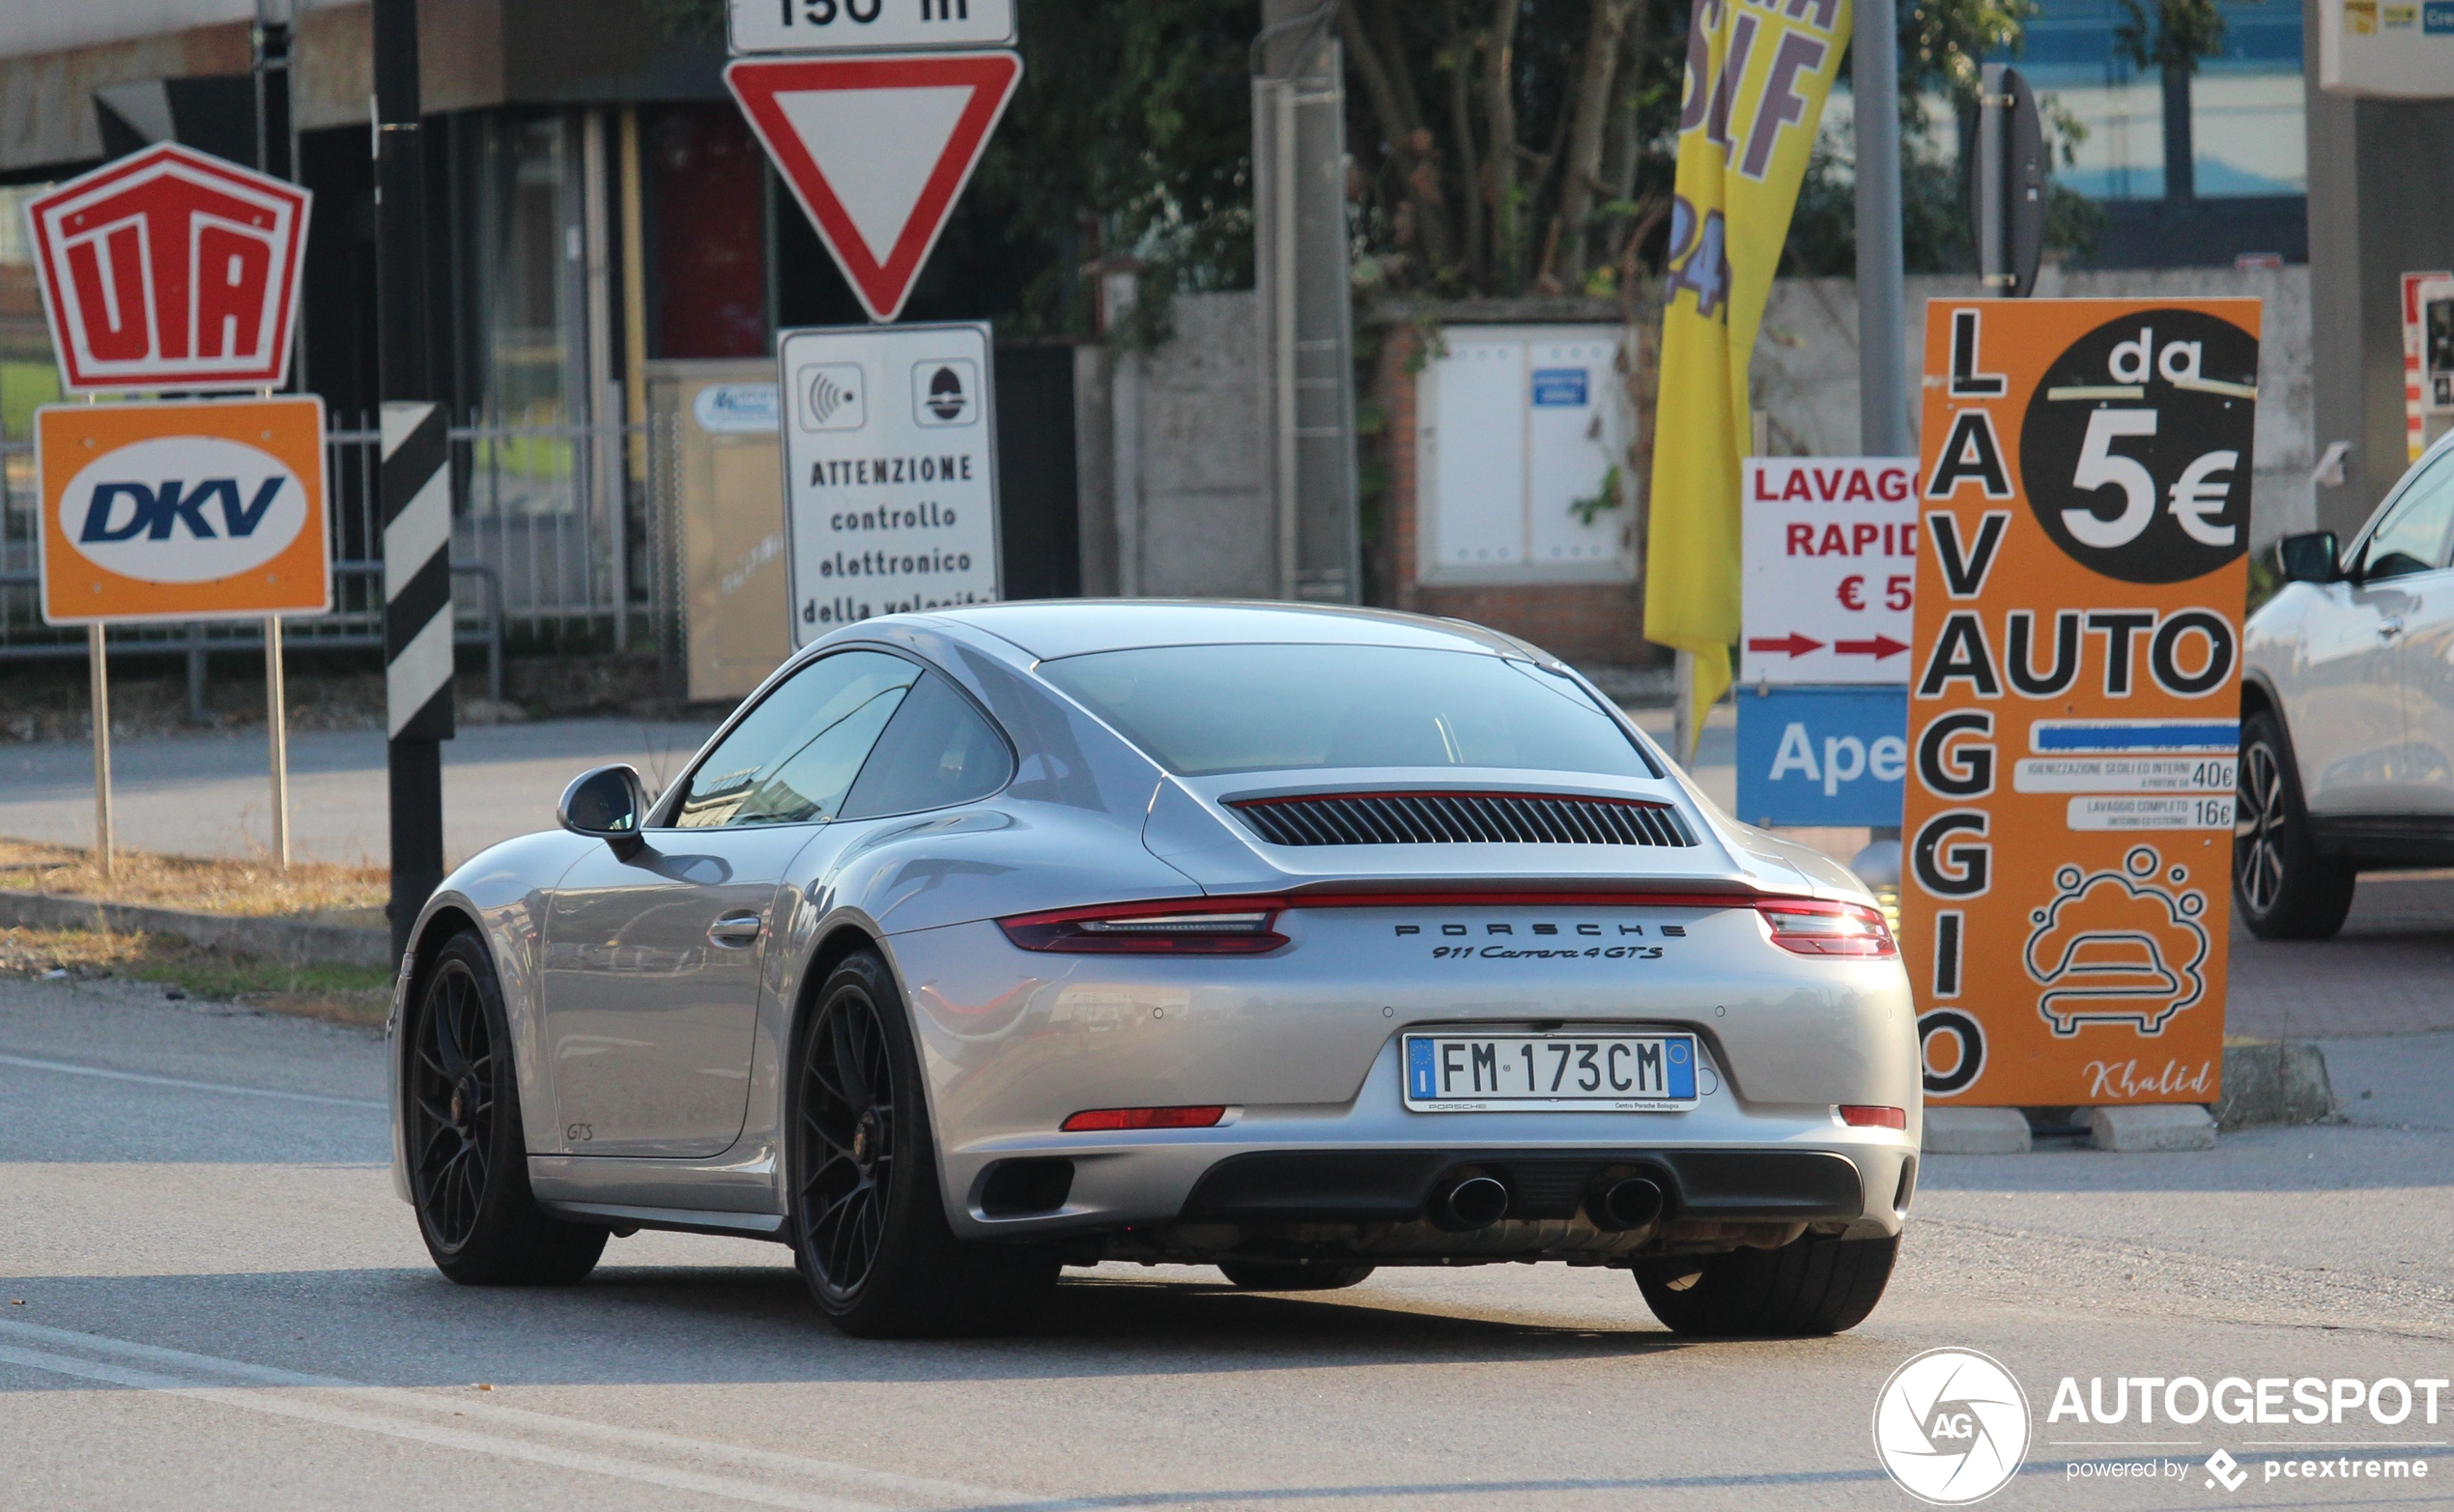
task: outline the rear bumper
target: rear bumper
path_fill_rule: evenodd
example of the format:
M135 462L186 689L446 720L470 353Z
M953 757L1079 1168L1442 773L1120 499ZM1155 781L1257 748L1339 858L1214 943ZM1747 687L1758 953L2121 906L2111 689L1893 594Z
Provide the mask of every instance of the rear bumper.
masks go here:
M1178 1216L1185 1222L1355 1224L1410 1221L1424 1216L1436 1195L1470 1175L1489 1175L1509 1189L1508 1218L1523 1221L1571 1220L1608 1184L1632 1177L1647 1177L1664 1189L1670 1219L1793 1222L1855 1221L1867 1208L1859 1167L1838 1153L1810 1151L1706 1151L1640 1149L1521 1150L1279 1151L1234 1155L1211 1167L1196 1184Z

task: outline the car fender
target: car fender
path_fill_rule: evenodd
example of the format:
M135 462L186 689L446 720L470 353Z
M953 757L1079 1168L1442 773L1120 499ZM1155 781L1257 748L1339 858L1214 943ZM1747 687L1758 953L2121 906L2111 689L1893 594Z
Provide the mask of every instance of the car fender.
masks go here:
M554 1153L561 1148L542 1046L541 981L547 895L589 845L604 842L556 830L520 837L487 848L453 870L421 908L410 934L411 946L397 971L386 1031L394 1193L410 1201L404 1113L406 1009L422 981L416 967L451 932L442 927L448 915L473 922L494 965L507 1021L526 1145L530 1154Z

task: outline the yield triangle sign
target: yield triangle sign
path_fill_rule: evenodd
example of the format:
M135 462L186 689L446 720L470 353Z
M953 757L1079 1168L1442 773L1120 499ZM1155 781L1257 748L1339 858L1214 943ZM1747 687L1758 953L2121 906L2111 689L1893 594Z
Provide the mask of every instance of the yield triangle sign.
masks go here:
M1011 51L740 60L728 67L726 80L763 145L874 322L896 319L1009 100L1021 72L1021 59Z

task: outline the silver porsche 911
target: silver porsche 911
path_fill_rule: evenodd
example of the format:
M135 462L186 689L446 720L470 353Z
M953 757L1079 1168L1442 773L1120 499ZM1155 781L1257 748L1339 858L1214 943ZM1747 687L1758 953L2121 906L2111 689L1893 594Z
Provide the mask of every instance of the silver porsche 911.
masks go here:
M1917 1168L1922 1076L1908 987L1882 913L1845 868L1725 816L1606 699L1563 664L1513 639L1452 620L1275 605L1061 602L899 615L850 625L790 659L655 798L628 766L585 773L563 795L560 829L497 844L455 870L420 913L391 1012L396 1183L442 1272L464 1283L576 1282L614 1235L664 1228L785 1241L823 1314L857 1335L991 1331L1026 1321L1067 1267L1119 1261L1214 1264L1235 1286L1285 1292L1350 1286L1380 1266L1550 1261L1628 1269L1666 1326L1696 1334L1829 1333L1863 1320L1886 1287Z

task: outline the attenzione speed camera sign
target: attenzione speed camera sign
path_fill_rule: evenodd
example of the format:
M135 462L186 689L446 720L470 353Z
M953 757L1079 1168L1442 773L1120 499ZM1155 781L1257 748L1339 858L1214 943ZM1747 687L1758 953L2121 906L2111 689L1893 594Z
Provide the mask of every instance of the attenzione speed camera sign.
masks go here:
M793 644L803 645L846 623L878 615L995 601L1000 590L991 342L984 323L803 329L783 332L779 352Z

